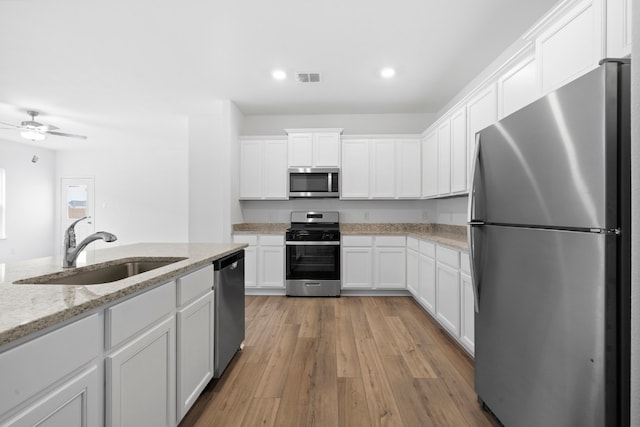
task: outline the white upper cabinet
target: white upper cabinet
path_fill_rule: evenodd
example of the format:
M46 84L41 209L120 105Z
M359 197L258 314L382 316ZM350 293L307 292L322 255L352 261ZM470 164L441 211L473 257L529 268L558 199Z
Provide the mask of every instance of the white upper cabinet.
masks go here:
M395 148L395 141L391 139L384 139L380 140L373 140L371 144L372 154L372 198L385 198L389 199L395 197L396 189L396 181L395 176L396 168L395 159L396 155Z
M469 171L473 168L476 133L486 127L497 121L497 103L496 88L495 84L491 84L477 93L467 104L467 150L468 159L467 166ZM472 178L470 172L468 175L469 182Z
M435 129L424 137L422 141L422 197L429 197L436 196L438 192L438 136Z
M530 55L512 67L498 79L498 96L499 118L505 117L537 99L539 93L535 56Z
M288 167L340 167L340 135L343 129L284 129L288 134Z
M368 199L370 196L370 153L369 155L370 145L369 140L365 139L360 139L356 140L342 140L342 147L341 189L341 199Z
M552 91L596 67L604 55L603 46L603 31L605 27L603 21L603 0L586 0L579 3L566 13L545 31L536 38L536 46L538 73L541 83L542 95Z
M287 140L268 140L248 139L240 141L240 199L249 200L280 199L287 199Z
M401 139L396 141L396 172L397 184L396 193L398 198L404 198L417 199L421 197L421 163L420 159L421 145L420 139L415 138L409 139Z
M451 117L451 191L453 193L465 192L467 189L467 155L466 108L462 107L453 113Z
M438 127L437 133L438 145L438 175L437 186L439 195L445 195L451 193L451 128L449 119L445 119Z
M607 8L606 12L607 22L607 51L606 56L609 57L619 58L627 56L631 54L632 29L632 6L633 0L606 0Z

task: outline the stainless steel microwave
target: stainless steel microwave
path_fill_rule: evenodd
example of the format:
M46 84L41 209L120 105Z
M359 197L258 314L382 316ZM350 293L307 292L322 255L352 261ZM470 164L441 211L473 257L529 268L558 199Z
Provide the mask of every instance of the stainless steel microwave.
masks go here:
M339 168L289 168L289 198L339 198Z

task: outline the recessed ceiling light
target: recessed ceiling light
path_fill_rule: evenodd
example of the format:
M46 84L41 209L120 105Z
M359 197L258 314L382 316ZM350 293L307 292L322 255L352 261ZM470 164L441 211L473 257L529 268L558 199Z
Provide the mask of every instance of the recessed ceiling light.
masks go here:
M392 78L395 74L395 70L392 68L383 68L380 73L383 78L387 79Z
M272 72L272 74L273 78L277 80L282 80L286 79L287 75L285 71L281 70L276 70Z

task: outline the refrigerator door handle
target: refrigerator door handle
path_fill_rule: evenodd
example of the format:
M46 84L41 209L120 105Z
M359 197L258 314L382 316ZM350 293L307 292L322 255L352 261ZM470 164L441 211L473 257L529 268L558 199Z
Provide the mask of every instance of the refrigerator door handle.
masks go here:
M476 258L477 252L475 251L474 226L478 226L483 224L483 222L475 220L476 174L479 169L480 155L480 136L479 132L476 136L476 141L473 159L473 165L471 173L471 179L469 192L468 211L468 217L467 234L469 251L470 265L470 273L474 298L474 309L477 314L479 311L479 276L476 271Z

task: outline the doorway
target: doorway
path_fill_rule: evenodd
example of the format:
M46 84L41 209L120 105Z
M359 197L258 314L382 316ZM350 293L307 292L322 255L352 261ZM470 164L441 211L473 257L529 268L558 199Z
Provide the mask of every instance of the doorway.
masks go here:
M61 178L60 197L60 248L62 248L65 233L68 227L74 222L84 217L89 217L88 219L78 222L75 226L76 240L79 242L89 235L95 232L94 217L94 177L80 177L78 178ZM84 251L77 260L83 261L86 254Z

